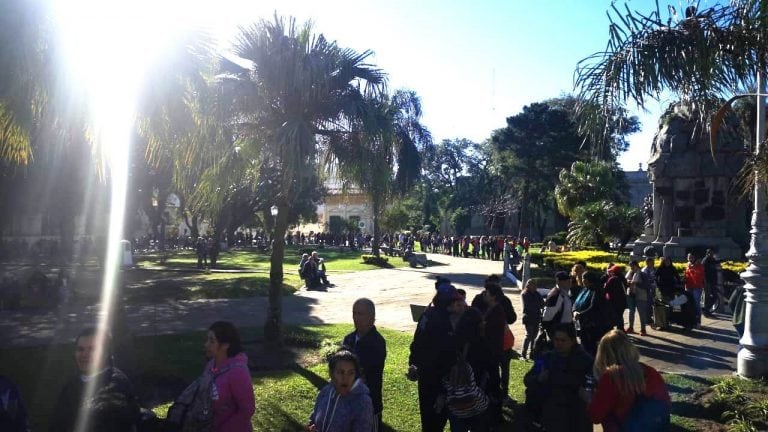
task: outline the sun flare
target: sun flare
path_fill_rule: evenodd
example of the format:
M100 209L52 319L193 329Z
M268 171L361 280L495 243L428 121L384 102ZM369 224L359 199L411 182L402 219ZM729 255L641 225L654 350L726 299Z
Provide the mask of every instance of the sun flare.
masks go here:
M163 52L196 21L187 18L196 9L180 1L151 2L146 0L128 2L87 0L76 0L66 2L53 2L58 38L67 70L59 71L75 94L84 95L88 109L88 124L95 151L99 156L111 188L111 196L107 253L100 300L100 321L98 325L96 358L104 358L98 350L104 347L107 329L112 327L116 297L125 212L130 149L134 133L138 97L148 66L162 59ZM87 430L89 419L87 415L79 415L77 430ZM94 388L89 384L84 397L93 394Z

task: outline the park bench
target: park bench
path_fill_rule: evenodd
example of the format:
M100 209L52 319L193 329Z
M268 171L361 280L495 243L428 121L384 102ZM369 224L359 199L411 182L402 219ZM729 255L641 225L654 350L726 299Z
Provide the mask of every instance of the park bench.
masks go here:
M395 248L387 246L383 246L379 249L385 253L385 255L393 257L398 256L402 256L402 252L399 248Z

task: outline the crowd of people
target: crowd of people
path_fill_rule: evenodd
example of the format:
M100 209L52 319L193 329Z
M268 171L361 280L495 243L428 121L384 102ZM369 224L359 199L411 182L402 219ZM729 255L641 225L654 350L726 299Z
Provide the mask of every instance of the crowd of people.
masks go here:
M526 331L522 352L522 357L534 361L525 377L526 399L523 410L527 430L564 431L592 431L592 423L601 423L605 431L624 430L625 423L630 422L641 430L662 430L669 425L670 397L658 372L639 362L639 355L611 304L604 287L622 281L618 266L611 266L612 274L604 276L586 271L584 264L576 264L572 273L557 272L555 288L539 289L529 280L521 296L523 308L522 321ZM443 279L437 281L434 298L419 320L411 346L409 378L418 382L421 431L441 431L449 423L452 431L493 431L502 423L502 407L511 402L508 395L508 370L512 344L506 341L509 327L517 318L512 303L503 292L497 276L491 276L485 281L484 290L468 305L462 292ZM622 287L625 297L634 296L633 292L645 287L630 284ZM651 414L642 418L633 417L635 410L645 409ZM637 302L635 308L645 307Z
M610 264L604 273L587 270L586 262L575 262L570 272L556 272L554 287L539 287L529 279L520 297L525 335L520 356L532 364L524 378L525 400L522 409L528 429L550 431L588 431L599 422L605 431L634 430L665 430L669 423L670 398L662 377L653 368L640 362L639 354L628 335L644 336L653 328L664 330L669 324L666 313L675 309L657 307L685 297L696 327L707 312L700 299L718 296L716 274L707 269L718 264L712 251L708 251L702 263L691 253L682 279L668 259L647 258L644 263ZM514 355L514 337L509 327L518 321L513 301L503 292L499 276L491 275L485 280L482 292L468 301L466 293L444 278L436 279L432 301L419 317L410 348L407 378L417 382L421 431L441 431L449 423L452 432L497 430L502 421L502 407L515 403L509 397L509 364ZM255 405L248 363L236 327L224 320L211 325L204 345L209 360L199 378L177 398L166 419L160 420L139 406L128 377L110 362L108 339L98 339L95 329L86 329L75 339L75 357L80 373L65 384L51 417L51 432L157 430L157 424L196 425L214 431L250 431ZM383 424L383 373L387 353L386 342L375 326L375 304L363 297L355 302L351 311L355 330L344 338L338 351L328 358L329 383L320 390L304 430L313 432L336 431L380 431ZM4 402L12 418L0 418L2 430L26 431L26 411L11 381L0 377L0 388L9 396ZM310 284L329 283L320 269L323 260L315 253L303 256L299 273L306 273Z

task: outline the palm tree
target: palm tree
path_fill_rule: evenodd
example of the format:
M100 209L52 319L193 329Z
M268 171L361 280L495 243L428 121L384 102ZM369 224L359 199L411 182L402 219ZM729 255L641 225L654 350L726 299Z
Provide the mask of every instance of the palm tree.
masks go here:
M368 99L365 113L353 126L353 131L346 136L338 135L328 141L326 160L330 168L342 179L360 188L368 194L371 200L373 223L372 254L379 256L380 228L379 220L382 215L385 203L395 195L402 196L411 188L420 175L421 160L420 149L431 143L431 134L419 121L421 114L420 98L413 91L399 90L390 97L384 95Z
M561 214L569 218L573 216L574 210L580 205L605 199L619 198L616 190L618 185L612 165L606 162L598 161L577 161L572 164L570 170L564 169L560 171L558 184L555 188L555 196L557 207Z
M581 246L592 244L607 250L609 240L618 238L617 258L619 258L625 245L642 230L642 216L640 210L626 205L619 205L607 200L602 200L589 203L575 208L572 214L572 219L568 226L567 240L569 244Z
M580 62L576 72L576 84L581 102L578 107L583 123L593 135L601 135L606 131L593 126L605 126L605 119L631 101L643 107L649 99L656 99L667 90L694 106L696 112L711 113L714 106L723 97L753 86L758 70L764 69L764 57L759 54L767 51L768 19L764 2L757 0L736 0L724 5L718 5L698 11L693 0L685 11L685 16L680 16L674 7L669 6L669 16L665 20L658 8L647 15L627 10L623 14L613 5L610 28L610 39L605 51L595 53Z
M226 194L220 193L203 194L213 183L209 178L220 178L208 173L208 182L202 182L207 171L240 173L244 170L231 170L233 161L242 161L237 157L225 120L227 113L216 104L217 88L213 79L215 64L211 41L205 32L192 32L165 53L164 60L147 73L148 79L142 91L137 127L139 136L138 160L135 164L140 168L146 160L147 172L141 180L150 180L149 187L141 187L145 209L151 220L153 231L163 247L165 238L162 230L157 228L165 223L164 213L167 197L172 193L177 195L186 208L197 214L216 215ZM156 207L152 205L154 190L157 190Z
M222 58L220 82L223 104L231 103L233 111L232 126L239 146L252 149L252 154L258 156L257 167L269 166L276 174L277 192L273 202L278 211L274 226L270 273L269 306L265 326L265 339L274 343L281 344L282 322L281 291L283 279L284 236L286 231L289 206L297 195L317 173L319 137L331 138L349 135L351 125L365 112L365 97L378 94L384 90L386 81L384 73L366 62L372 53L368 50L361 53L340 47L321 35L313 35L310 23L297 27L294 19L285 19L275 16L274 21L262 21L250 27L242 28L234 47L235 59Z
M603 116L630 100L642 107L648 98L657 98L662 91L669 91L695 106L693 110L706 115L714 111L712 104L755 85L758 90L756 148L758 155L764 152L765 128L765 102L763 77L766 72L766 55L768 51L768 4L763 0L734 0L701 10L696 9L697 2L691 2L683 17L671 6L666 21L658 9L647 15L629 11L623 14L614 7L615 16L610 25L610 40L606 49L582 61L576 73L576 84L580 89L582 99L602 108L584 114L584 124L591 126L600 126ZM746 327L738 362L738 374L748 377L768 376L768 362L765 358L765 336L768 332L768 324L762 319L767 305L759 299L757 285L764 282L764 268L768 267L768 258L765 252L768 241L764 226L768 225L764 208L765 178L755 184L755 210L753 214L750 251L746 254L750 261L749 270L741 275L746 281L747 296L755 300L746 302ZM604 134L604 129L590 128L592 134Z

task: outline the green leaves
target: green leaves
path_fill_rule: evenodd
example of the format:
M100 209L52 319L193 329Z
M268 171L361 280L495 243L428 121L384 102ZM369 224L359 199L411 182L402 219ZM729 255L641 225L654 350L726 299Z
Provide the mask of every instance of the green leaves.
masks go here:
M564 169L560 171L559 182L555 188L555 196L558 210L564 217L573 218L576 208L587 203L604 200L617 200L618 196L617 191L618 184L614 168L611 164L599 161L578 161L573 163L570 170Z
M596 53L582 60L577 66L575 84L582 102L579 107L582 128L595 140L609 133L604 126L602 117L609 118L629 100L643 107L648 98L656 99L666 91L683 100L697 103L730 95L752 84L757 70L765 66L759 54L768 52L766 20L766 11L759 0L738 0L700 10L686 9L687 18L680 18L672 7L669 11L667 20L663 19L657 5L656 10L644 15L625 6L625 13L614 7L608 15L611 21L609 42L605 51ZM596 113L590 105L600 107ZM690 2L694 7L699 2Z
M633 237L639 234L642 229L642 216L640 210L626 205L618 205L610 201L602 200L580 206L574 209L572 220L568 226L568 234L567 239L569 244L583 246L594 244L600 247L605 247L609 241L615 238L619 240L622 247Z

